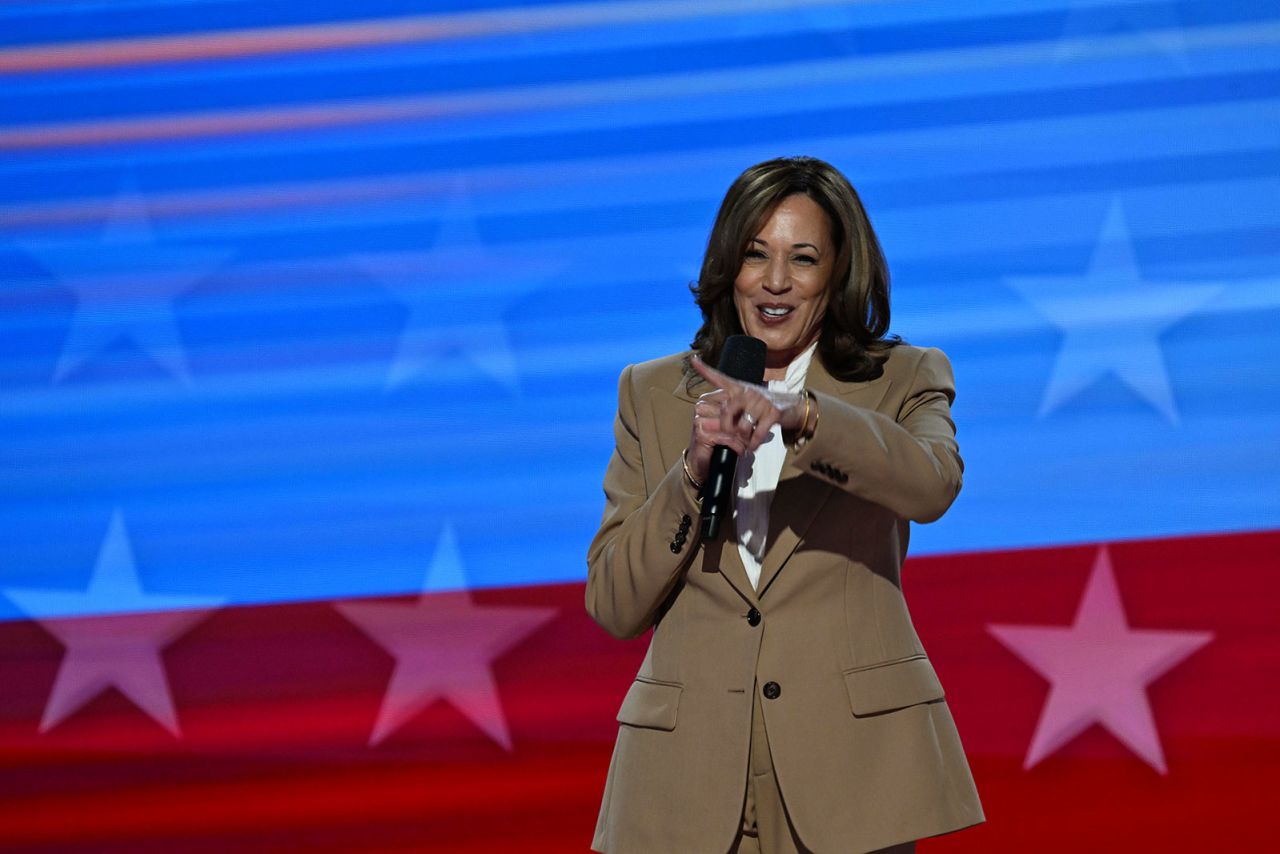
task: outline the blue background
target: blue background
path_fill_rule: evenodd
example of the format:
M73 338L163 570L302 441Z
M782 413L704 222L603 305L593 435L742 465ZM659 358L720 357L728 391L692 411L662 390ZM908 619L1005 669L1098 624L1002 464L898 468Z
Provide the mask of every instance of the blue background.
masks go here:
M468 585L495 586L582 580L586 546L599 520L618 376L624 365L686 348L699 319L688 293L722 192L746 165L781 154L814 154L839 166L860 190L893 270L893 332L950 355L959 385L954 412L967 469L963 494L942 521L915 530L913 555L1277 527L1280 505L1280 8L1259 2L660 2L563 4L136 2L12 2L0 7L0 589L85 589L114 513L124 521L141 588L157 594L250 603L417 591L444 531L454 530ZM369 45L104 64L88 58L86 43L173 37L178 47L213 33L349 25L411 17L436 34ZM0 618L23 614L0 596Z

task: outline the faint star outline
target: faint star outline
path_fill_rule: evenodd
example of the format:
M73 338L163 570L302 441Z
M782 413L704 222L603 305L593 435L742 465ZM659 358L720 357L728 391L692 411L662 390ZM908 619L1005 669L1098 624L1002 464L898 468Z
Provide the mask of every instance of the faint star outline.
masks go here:
M192 378L174 306L175 300L207 277L234 253L230 250L160 244L156 239L143 197L131 182L125 182L113 200L108 218L96 240L65 240L22 243L20 247L55 277L59 284L71 291L77 300L51 381L60 383L118 340L128 340L170 374L189 385Z
M1159 336L1171 327L1191 315L1224 290L1224 284L1201 282L1157 282L1141 279L1120 199L1113 198L1084 276L1007 276L1004 281L1064 335L1037 413L1042 418L1056 411L1104 376L1113 375L1173 425L1180 420Z
M1128 31L1143 39L1185 71L1190 68L1184 31L1173 4L1169 2L1159 3L1148 2L1137 4L1123 0L1107 4L1083 3L1076 0L1071 5L1057 46L1056 57L1058 61L1093 58L1087 47L1091 38L1109 34L1116 30Z
M423 251L405 251L358 254L352 259L409 311L386 377L385 388L392 391L424 375L446 357L460 356L515 395L521 392L519 369L507 323L502 317L507 309L562 266L559 262L525 257L514 249L487 247L481 238L465 181L457 180L451 190L430 249Z

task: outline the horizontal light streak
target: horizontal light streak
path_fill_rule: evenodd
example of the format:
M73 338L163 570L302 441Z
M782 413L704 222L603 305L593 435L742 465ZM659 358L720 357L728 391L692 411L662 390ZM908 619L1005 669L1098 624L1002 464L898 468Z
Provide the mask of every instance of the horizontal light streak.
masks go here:
M526 35L563 30L700 19L848 4L848 0L704 0L697 2L663 0L656 2L581 3L535 7L507 7L474 12L286 26L38 45L0 50L0 74L34 73L78 69L214 60L513 35ZM890 0L861 0L865 2L894 2Z
M1184 183L1048 192L999 198L983 198L870 211L893 263L939 259L973 252L975 234L982 234L981 248L987 255L1094 243L1107 200L1119 192L1130 210L1172 211L1199 209L1200 215L1185 222L1175 222L1151 233L1135 231L1135 239L1164 235L1194 236L1223 229L1275 228L1280 225L1280 214L1266 201L1280 190L1280 182L1263 178L1204 180L1190 174ZM605 233L583 233L580 229L552 238L492 243L487 251L571 265L556 280L572 280L588 269L597 282L611 280L608 272L639 247L661 247L662 257L696 264L700 259L716 200L709 197L704 221L670 229L621 228ZM315 254L245 267L235 264L217 274L221 287L264 287L273 289L344 277L346 282L373 281L358 266L356 254L372 250L353 244L349 253L335 256L333 245L321 246ZM241 223L215 221L176 223L164 232L166 242L210 244L298 231L298 223L283 215L273 221L256 223L249 233ZM432 250L437 222L416 205L376 211L343 208L322 221L325 229L421 226L421 250ZM923 227L932 237L927 243L897 236L917 235ZM653 273L669 276L686 275L673 266ZM1143 215L1131 216L1131 226L1140 230ZM88 234L82 243L92 244L97 236ZM10 289L19 282L9 279Z
M374 401L386 397L388 359L295 366L275 366L263 359L251 370L205 374L198 371L189 387L161 377L83 386L9 387L5 392L3 416L12 437L19 420L55 418L168 418L197 401L201 406L212 407L271 403L275 406L301 406L306 401L361 394ZM612 395L616 376L627 363L683 349L696 321L691 311L678 306L672 311L653 312L660 319L677 313L676 323L654 322L655 332L642 336L627 336L590 344L591 360L583 359L583 342L536 346L520 350L521 377L530 379L554 377L565 382L582 381L608 374L607 392ZM476 370L463 360L448 360L433 373L404 384L407 394L421 388L475 388ZM637 315L633 310L623 313L601 313L600 320L603 328L616 328ZM287 347L279 344L264 355L264 345L249 342L238 349L268 356L281 354ZM380 340L394 344L399 330L390 328Z
M445 199L459 184L460 172L429 172L424 173L244 186L234 188L146 194L146 209L150 219L160 220L278 210L314 212L318 206L347 205L376 201L384 202L408 199ZM34 226L103 221L110 213L115 196L0 207L0 228L22 229ZM499 192L513 188L513 184L500 175L475 173L465 175L466 186L476 191Z
M968 291L963 302L947 298L947 290L942 287L912 295L910 315L901 300L894 304L895 329L913 341L992 341L993 337L1019 335L1048 328L1048 322L1010 288L994 286L980 292ZM1161 282L1173 280L1179 283L1222 287L1212 300L1196 310L1195 317L1200 320L1212 316L1228 317L1280 311L1280 276L1239 279L1209 274L1151 278L1148 286L1154 293L1159 291ZM1125 307L1128 317L1142 317L1149 309L1136 294ZM1084 275L1084 270L1071 271L1059 270L1054 274L1063 276ZM1107 321L1121 319L1119 315L1100 317L1099 328L1105 328ZM1107 301L1106 308L1123 304L1116 301ZM1090 306L1082 299L1081 308L1086 311Z
M518 67L553 56L569 68L581 57L624 56L636 52L699 55L707 43L722 49L727 42L766 39L788 42L800 33L826 51L832 44L843 45L847 53L867 53L859 47L863 40L890 37L903 41L918 26L926 33L953 23L960 33L986 27L989 22L998 32L1010 22L1038 15L1043 30L1039 37L1058 36L1060 28L1045 18L1044 12L1061 13L1065 19L1091 5L1108 4L1110 0L1074 0L1069 13L1061 7L1063 0L1031 0L956 4L942 6L886 0L856 0L848 5L780 6L775 10L751 12L718 22L714 30L685 20L667 20L513 37L401 45L382 50L334 51L239 62L163 64L126 69L122 72L29 74L16 76L10 95L39 98L62 95L178 88L186 84L242 86L268 79L339 75L350 80L392 71L411 75L437 68L477 63ZM1003 41L1033 37L1016 27ZM0 30L5 15L0 5Z
M1141 152L1142 158L1224 156L1280 141L1274 128L1280 124L1280 100L1166 109L1125 111L1094 116L981 123L952 127L942 136L934 128L844 137L818 137L792 147L812 151L843 165L865 192L869 182L957 178L993 171L991 163L958 156L961 152L983 151L1007 171L1113 165L1118 151ZM592 158L441 172L416 172L146 194L146 211L153 222L303 213L318 218L324 210L350 209L352 205L447 201L458 186L465 186L477 216L486 216L551 209L549 199L555 199L555 210L591 208L611 192L625 189L630 202L690 199L689 188L709 173L724 172L727 180L738 164L752 163L777 153L775 145L758 143L747 146L624 157ZM0 226L13 238L24 231L36 234L51 227L104 223L116 202L116 195L0 206ZM361 222L378 223L381 216L364 206ZM234 227L243 234L256 233L253 221ZM1188 132L1198 127L1205 135L1193 139ZM1081 144L1061 147L1065 139L1079 139ZM894 159L884 160L883 151L896 151Z
M399 333L399 327L346 339L328 339L320 344L257 341L231 342L201 348L199 364L226 364L243 354L242 369L197 371L189 388L163 378L91 386L12 387L6 391L4 411L13 445L23 422L76 416L103 419L179 419L186 406L210 407L201 418L217 420L224 405L229 419L247 415L236 406L267 404L292 408L289 416L307 424L333 417L322 406L313 413L308 402L361 394L374 401L386 397L387 358L337 359L301 359L297 356L328 346L335 352L383 347L388 355ZM521 383L535 383L553 377L564 383L593 383L603 374L611 379L604 387L612 394L612 380L624 365L684 349L698 321L693 306L681 303L641 312L608 308L609 299L592 321L594 327L618 330L612 339L537 344L521 348L519 355ZM959 295L943 286L913 294L908 304L898 300L896 328L913 340L983 341L1045 330L1046 321L998 280L975 292L972 288ZM1280 310L1280 276L1258 276L1241 279L1186 274L1175 281L1223 286L1215 298L1197 311L1197 318L1245 316ZM444 361L435 372L411 381L407 390L474 385L475 368L463 359ZM552 330L526 320L519 327L537 341L551 341ZM445 424L456 415L444 408L422 418L422 424ZM383 415L369 415L369 420L397 421L394 405ZM262 307L247 301L245 310L258 311ZM395 430L390 423L382 423L382 430ZM264 414L254 417L272 421L276 418ZM1150 287L1173 277L1161 276ZM1074 271L1056 270L1057 275L1070 275ZM592 359L581 359L585 347ZM470 438L486 437L481 430Z
M147 149L146 157L154 175L177 167L198 175L219 167L235 175L240 164L260 164L287 157L287 163L322 162L349 169L345 164L390 162L385 171L394 171L409 151L420 148L473 150L494 151L490 156L505 161L500 145L519 146L532 142L539 155L518 158L526 163L591 159L647 125L665 128L676 136L724 122L742 122L743 100L710 94L676 95L641 107L627 102L520 114L518 122L504 114L484 114L437 123L388 125L374 129L358 126L322 134L229 137ZM917 107L933 111L951 104L1007 104L1008 114L982 123L997 128L1019 120L1044 123L1060 120L1052 112L1059 107L1086 132L1078 100L1147 88L1147 99L1129 98L1127 111L1114 104L1099 105L1098 117L1131 113L1139 120L1145 107L1162 105L1157 90L1174 95L1185 85L1195 92L1205 77L1219 79L1237 75L1253 80L1280 73L1280 56L1274 51L1241 51L1230 47L1196 53L1194 77L1170 76L1170 64L1158 57L1136 62L1123 57L1085 64L1052 62L1009 76L998 66L942 75L923 74L894 80L891 86L852 86L842 81L821 81L759 93L751 97L751 117L764 128L818 112L844 117L866 110ZM14 188L45 185L42 176L79 170L129 170L137 167L138 152L124 146L50 150L44 155L0 159L0 175L31 176L28 182L0 182ZM942 151L953 130L971 126L960 114L919 129L935 136L929 150ZM151 103L163 94L134 88L98 92L102 99L121 97L130 102ZM713 147L704 134L691 140L684 151L662 151L658 159L695 157ZM1165 109L1237 110L1244 101L1235 98L1221 106L1205 99ZM1108 134L1054 146L1059 151L1088 150L1106 146ZM985 146L951 148L949 161L964 162L953 154L985 150ZM1138 150L1170 143L1155 132ZM852 135L857 138L883 138L868 127ZM1205 135L1177 132L1178 139L1191 142ZM592 139L589 150L574 150L575 141ZM645 150L629 150L629 158L644 162ZM424 68L404 67L402 74L426 73ZM913 132L908 128L888 129L890 136ZM248 78L233 85L256 86L259 80ZM1216 127L1197 117L1196 128ZM553 146L559 156L540 152ZM939 125L950 129L938 135Z
M396 122L430 121L498 113L512 113L758 91L843 82L848 84L995 68L1012 71L1019 67L1062 62L1064 54L1076 61L1163 54L1159 31L1073 39L1054 39L1020 44L780 64L757 70L723 69L708 72L651 76L540 86L513 87L443 95L397 97L232 110L20 126L0 131L0 151L44 150L84 146L216 138L250 134L292 132ZM1280 44L1280 24L1251 24L1177 31L1188 51L1227 48L1253 49Z

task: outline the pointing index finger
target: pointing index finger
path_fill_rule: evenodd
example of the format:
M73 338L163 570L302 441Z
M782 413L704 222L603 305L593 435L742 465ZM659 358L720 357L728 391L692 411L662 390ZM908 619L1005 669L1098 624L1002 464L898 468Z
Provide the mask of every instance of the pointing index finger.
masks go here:
M728 387L734 383L732 379L718 370L711 367L704 362L695 354L691 360L691 365L698 374L706 380L718 388L724 388Z

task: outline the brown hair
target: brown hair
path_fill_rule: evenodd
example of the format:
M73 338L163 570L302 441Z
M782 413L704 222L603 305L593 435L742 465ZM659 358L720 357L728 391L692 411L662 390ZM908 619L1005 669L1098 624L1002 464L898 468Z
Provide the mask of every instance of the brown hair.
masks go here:
M731 185L720 207L707 246L698 281L689 286L704 320L690 345L703 361L716 366L727 336L743 333L734 303L734 284L748 247L780 202L796 193L809 197L825 211L832 225L832 240L837 252L830 285L831 291L816 350L824 366L833 377L845 381L864 381L878 377L890 349L903 341L897 335L886 337L890 319L889 276L880 245L856 191L845 176L827 162L811 157L789 157L769 160L746 169Z

